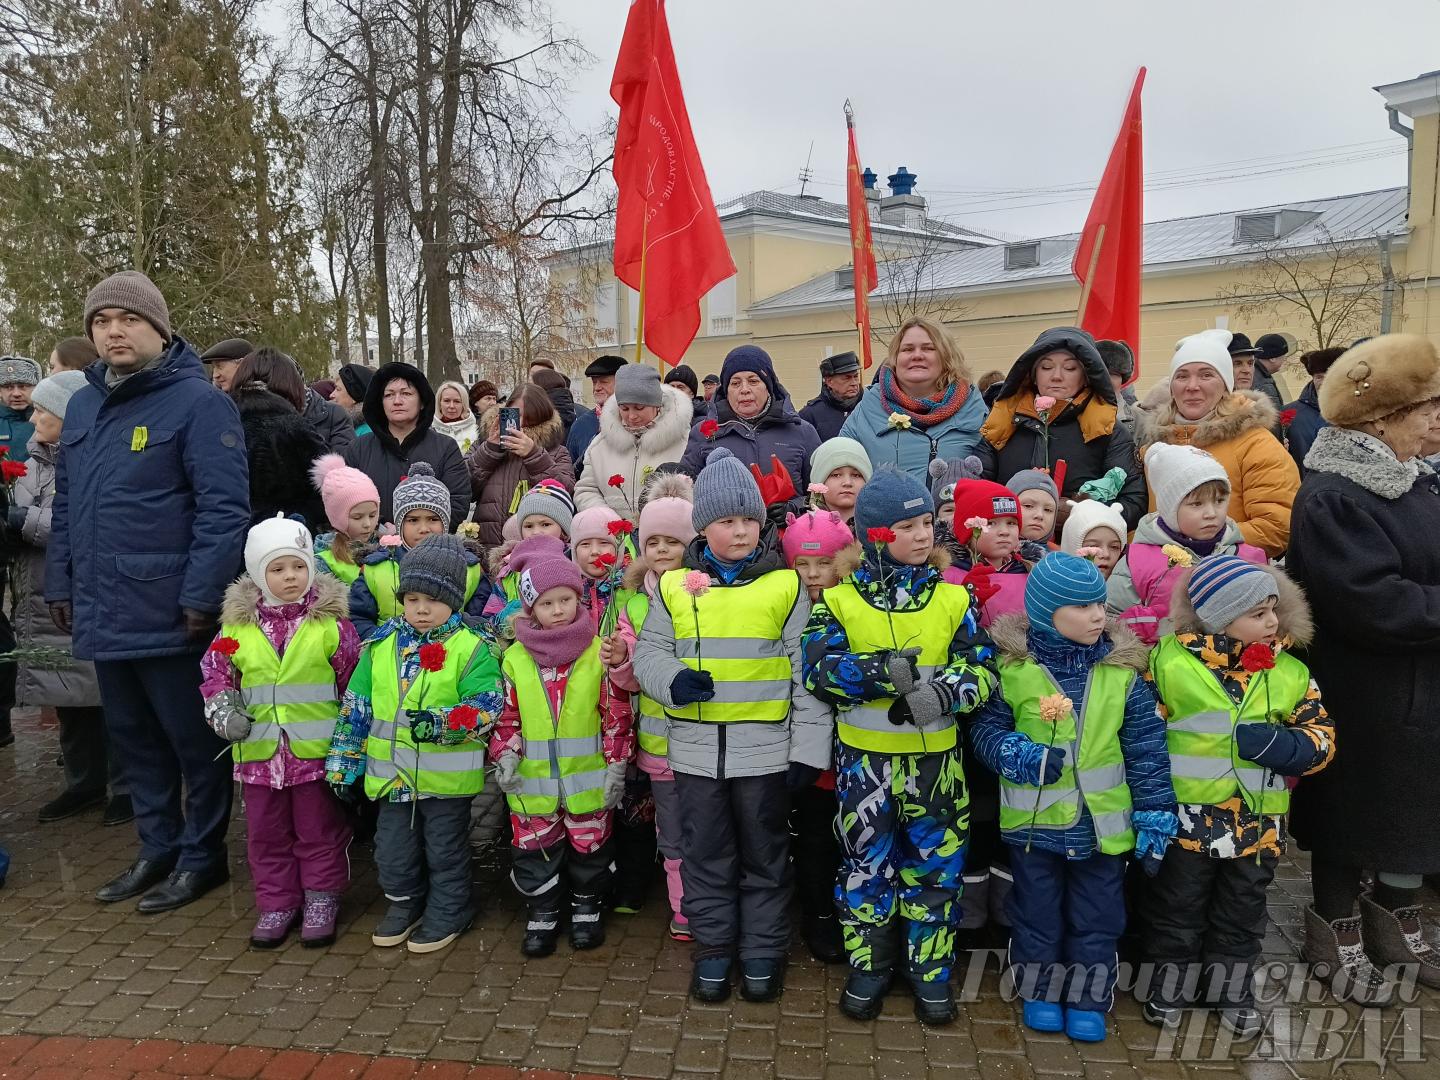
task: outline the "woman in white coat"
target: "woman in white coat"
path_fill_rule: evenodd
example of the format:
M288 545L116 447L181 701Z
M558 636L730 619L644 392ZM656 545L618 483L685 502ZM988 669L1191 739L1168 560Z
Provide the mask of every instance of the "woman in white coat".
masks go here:
M639 496L651 471L663 464L681 461L688 442L693 411L689 398L678 388L661 384L657 370L643 365L627 365L616 371L614 392L600 412L600 431L585 453L583 472L574 492L577 510L606 505L628 520L637 521ZM618 477L620 484L610 482Z

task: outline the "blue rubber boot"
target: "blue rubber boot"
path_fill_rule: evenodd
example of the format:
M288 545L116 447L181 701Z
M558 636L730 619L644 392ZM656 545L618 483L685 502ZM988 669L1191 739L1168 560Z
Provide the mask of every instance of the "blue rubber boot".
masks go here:
M1065 1022L1065 1034L1074 1041L1096 1043L1106 1040L1107 1032L1105 1014L1099 1011L1068 1009L1064 1012Z
M1022 1019L1025 1026L1032 1030L1040 1032L1061 1032L1065 1026L1064 1012L1059 1004L1043 1001L1024 1000L1023 1004Z
M690 987L690 994L695 1000L710 1003L722 1002L730 996L732 960L728 955L697 960L694 965Z

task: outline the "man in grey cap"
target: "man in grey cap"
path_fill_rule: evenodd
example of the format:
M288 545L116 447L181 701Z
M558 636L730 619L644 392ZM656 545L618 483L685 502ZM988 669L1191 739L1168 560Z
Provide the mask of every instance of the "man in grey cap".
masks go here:
M0 447L5 447L5 455L10 460L24 462L28 456L28 443L33 433L31 395L40 378L40 367L35 361L27 357L6 355L0 358Z
M211 381L221 391L228 393L231 388L231 381L240 362L247 356L254 352L255 348L250 341L238 337L224 340L212 346L203 353L200 358L209 369Z
M591 382L595 404L593 410L577 410L577 414L566 440L566 447L573 462L577 481L582 469L586 449L599 432L601 409L614 391L615 376L619 369L628 363L624 358L616 355L603 355L585 368L584 374Z
M798 415L814 426L822 442L838 436L845 421L861 398L862 390L859 359L856 353L849 351L825 358L819 363L823 386L819 395L807 403Z

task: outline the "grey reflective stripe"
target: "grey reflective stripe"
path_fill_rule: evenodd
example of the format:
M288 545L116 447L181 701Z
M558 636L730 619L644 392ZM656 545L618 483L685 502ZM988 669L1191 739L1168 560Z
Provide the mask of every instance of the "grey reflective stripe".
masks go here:
M1168 730L1202 734L1230 735L1234 725L1233 714L1226 712L1215 711L1198 713L1175 721L1168 725Z
M604 769L569 774L560 778L560 784L562 792L568 795L572 795L601 790L604 784L606 774Z
M558 797L560 793L560 784L558 779L547 777L535 777L521 776L520 794L553 797Z
M594 736L542 740L522 739L522 757L528 760L540 761L550 757L552 750L556 757L567 758L588 756L602 753L602 739L598 734Z
M919 730L911 723L896 725L889 720L888 708L880 708L867 704L839 711L837 715L837 722L866 731L884 733L901 733L910 734ZM948 714L943 726L926 729L928 733L949 730L955 726L954 714Z
M262 684L242 688L242 697L245 704L280 705L323 703L333 702L339 705L334 683L317 684Z
M1077 792L1075 788L1062 783L1039 788L1014 785L1007 781L1002 781L1000 791L1002 803L1009 808L1030 813L1042 812L1059 803L1077 799Z
M662 737L668 737L668 728L667 721L662 717L655 717L648 714L641 714L641 731L646 734Z
M723 660L746 659L772 659L786 656L783 641L765 638L723 637L706 637L698 640L693 638L678 638L675 643L675 656L680 659L695 658Z
M483 769L482 751L440 752L422 750L411 759L410 748L404 747L407 759L401 776L401 770L392 759L369 759L366 767L369 774L381 780L398 779L407 784L415 782L417 773L464 773Z
M336 724L336 718L294 722L292 721L279 725L290 739L295 740L311 741L330 738L333 734Z
M1091 809L1091 815L1097 837L1115 835L1123 832L1131 828L1131 811L1123 810L1097 814Z
M389 740L393 738L397 730L397 725L392 722L377 719L372 723L369 735L379 740Z
M718 704L784 701L790 698L792 684L790 679L767 681L716 681L713 702Z
M1282 778L1273 772L1248 763L1237 765L1224 758L1182 755L1171 757L1171 775L1187 779L1216 780L1233 776L1249 791L1259 790L1263 783L1270 791L1286 787Z
M1117 763L1112 765L1101 766L1081 771L1076 778L1079 787L1092 793L1105 791L1119 786L1125 782L1125 772L1123 764Z

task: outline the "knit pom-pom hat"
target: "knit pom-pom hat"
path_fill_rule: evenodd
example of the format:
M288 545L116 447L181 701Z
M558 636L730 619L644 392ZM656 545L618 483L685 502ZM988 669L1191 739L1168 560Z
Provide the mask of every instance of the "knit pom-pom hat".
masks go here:
M697 535L691 520L693 508L693 482L687 475L676 473L661 473L653 475L643 494L638 525L638 541L641 553L650 536L668 536L688 545Z
M468 571L467 548L459 537L448 534L431 534L404 554L400 563L397 598L409 593L415 593L430 597L450 608L453 613L464 608Z
M932 479L931 492L937 507L954 501L954 493L956 484L963 480L977 480L983 475L983 465L978 457L971 455L961 459L953 459L949 461L937 458L929 463L928 472Z
M433 468L429 463L418 461L409 464L408 473L395 488L392 499L396 528L402 526L407 513L417 509L431 510L440 519L445 529L450 528L451 506L449 489L437 479Z
M316 459L311 468L311 480L320 493L329 524L338 532L346 532L350 512L355 506L365 502L379 503L379 493L374 483L367 474L345 464L343 458L337 454L327 454Z
M841 550L853 543L855 538L838 513L833 511L811 510L798 517L792 513L787 515L782 544L788 567L793 567L798 557L833 557Z
M582 595L583 585L579 568L565 554L564 547L558 539L550 536L534 536L516 545L510 556L510 571L518 574L520 597L525 611L529 613L540 596L554 587L570 588L578 596Z
M521 498L514 515L518 526L522 526L526 518L533 515L549 518L559 524L566 537L570 536L575 510L573 498L559 482L547 478L534 486Z
M763 523L766 519L765 502L753 474L724 446L713 449L695 481L692 517L692 526L700 533L715 521L730 517L743 517Z

